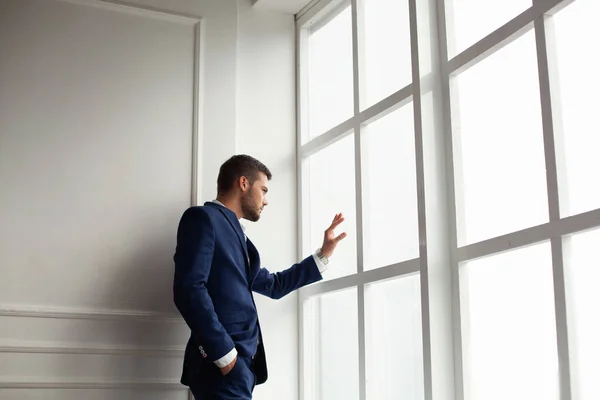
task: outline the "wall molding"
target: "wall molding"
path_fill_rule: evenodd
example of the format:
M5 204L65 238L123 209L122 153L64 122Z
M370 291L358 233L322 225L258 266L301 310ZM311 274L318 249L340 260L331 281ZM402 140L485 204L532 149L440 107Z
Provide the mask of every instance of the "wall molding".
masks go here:
M162 8L159 8L141 4L134 4L127 1L115 0L55 0L63 2L80 5L84 5L109 10L129 13L142 16L162 19L181 23L196 24L203 18L197 15L178 12Z
M196 206L199 202L201 184L200 179L202 170L199 157L202 149L202 133L204 98L203 100L204 64L204 34L205 36L203 17L196 15L188 14L141 4L135 4L122 0L55 0L61 2L100 8L121 12L132 13L137 15L168 20L193 25L194 29L193 72L193 85L192 89L193 105L191 138L192 142L192 159L191 172L192 176L191 187L190 206Z
M134 4L121 0L57 0L55 1L103 8L125 12L133 12L144 16L148 16L171 19L178 22L191 23L194 27L193 72L194 71L192 94L193 100L192 130L191 134L192 144L191 187L190 206L198 205L200 186L201 169L199 158L201 151L201 143L203 96L204 25L200 16L180 13L169 10ZM183 319L179 315L140 310L112 309L75 308L20 305L0 304L0 317L17 317L40 318L98 320L116 320L121 321L182 323Z
M20 305L0 304L0 317L46 318L59 319L103 320L107 320L145 322L156 322L183 323L183 319L179 315L173 314L139 310L117 309L74 308L68 307L51 307L39 305Z
M58 344L38 342L30 342L0 341L0 353L27 354L51 354L98 355L131 356L153 357L176 358L182 358L186 348L174 346L154 347L125 346L120 345L84 344Z
M134 13L145 16L164 18L179 22L190 23L194 26L193 69L194 73L192 93L193 101L192 130L191 134L192 144L192 173L190 205L197 205L199 196L201 169L199 158L201 151L201 137L203 98L204 23L201 16L181 13L170 10L132 3L121 0L55 0L60 2L98 7L118 11ZM155 322L184 323L180 315L139 310L53 307L30 305L22 305L0 304L0 317L52 318L57 319L106 320L145 322Z
M0 377L0 389L127 389L150 390L163 390L170 391L177 390L186 391L189 389L178 381L170 380L108 380L98 379L94 381L77 379L53 380L49 380L41 378L34 378L30 377L24 378L17 377L13 378L5 377Z

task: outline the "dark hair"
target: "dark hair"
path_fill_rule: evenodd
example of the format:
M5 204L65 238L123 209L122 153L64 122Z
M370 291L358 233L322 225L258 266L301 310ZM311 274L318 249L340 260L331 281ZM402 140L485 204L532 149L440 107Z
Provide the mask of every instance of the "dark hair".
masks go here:
M229 192L237 181L243 176L249 180L252 186L257 178L258 173L261 172L266 175L268 180L272 179L272 175L269 169L262 163L258 160L248 155L234 155L221 165L217 181L217 189L218 195L223 195Z

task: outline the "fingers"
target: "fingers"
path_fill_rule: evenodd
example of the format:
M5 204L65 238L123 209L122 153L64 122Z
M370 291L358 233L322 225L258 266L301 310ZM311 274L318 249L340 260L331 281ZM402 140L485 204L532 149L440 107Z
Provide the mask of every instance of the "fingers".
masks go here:
M338 242L342 240L347 236L346 232L344 232L342 233L335 238L335 241Z
M338 213L340 214L336 214L329 228L330 230L333 229L334 229L345 220L344 215L343 217L342 213Z

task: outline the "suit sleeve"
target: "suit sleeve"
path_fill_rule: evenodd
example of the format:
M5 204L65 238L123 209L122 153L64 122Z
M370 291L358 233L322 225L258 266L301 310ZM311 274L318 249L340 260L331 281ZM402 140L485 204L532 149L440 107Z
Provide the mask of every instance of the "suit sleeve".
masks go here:
M299 263L294 265L288 269L277 273L270 273L266 268L261 268L252 286L253 291L274 299L279 299L299 288L321 280L322 278L321 274L313 256L311 255Z
M211 268L215 244L215 232L211 221L206 211L198 207L189 208L183 215L178 228L176 253L174 257L175 265L174 283L173 287L174 295L174 302L191 330L197 345L202 345L207 354L207 358L212 362L218 360L230 352L234 347L234 343L220 322L215 312L213 303L206 286Z

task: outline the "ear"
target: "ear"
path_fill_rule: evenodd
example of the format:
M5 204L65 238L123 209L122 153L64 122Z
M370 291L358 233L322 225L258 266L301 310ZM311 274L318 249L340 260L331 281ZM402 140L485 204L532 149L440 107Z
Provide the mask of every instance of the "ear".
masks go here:
M249 180L244 176L240 177L240 178L238 183L240 188L243 192L245 192L249 190L251 185L250 184Z

